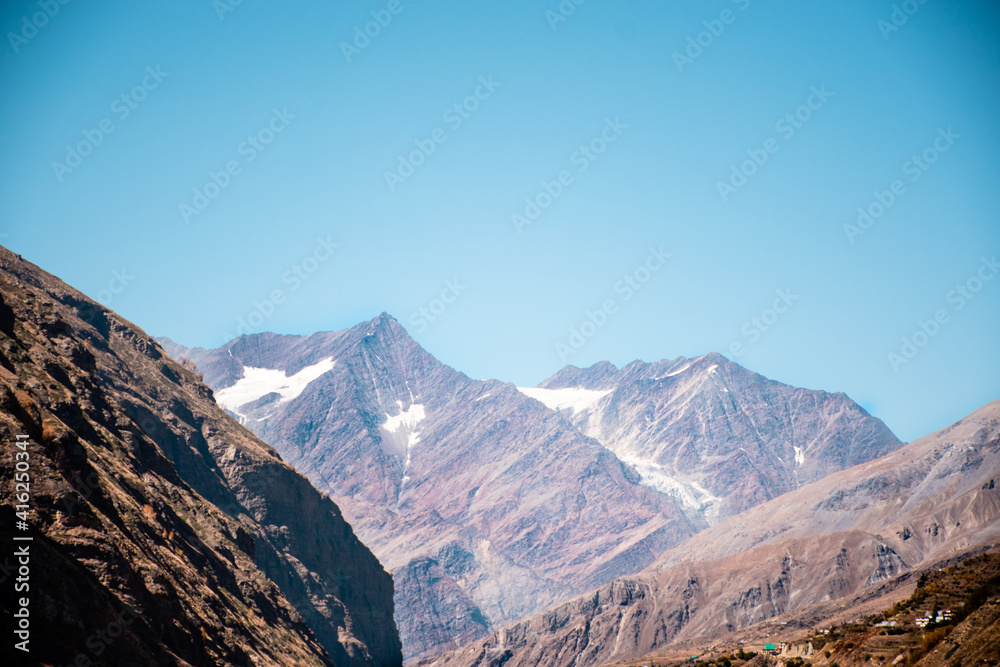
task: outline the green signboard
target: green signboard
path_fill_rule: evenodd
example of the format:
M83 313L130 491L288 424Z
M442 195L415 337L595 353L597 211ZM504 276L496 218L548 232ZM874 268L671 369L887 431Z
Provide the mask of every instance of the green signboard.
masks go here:
M765 650L771 651L775 650L775 645L773 644L765 644Z

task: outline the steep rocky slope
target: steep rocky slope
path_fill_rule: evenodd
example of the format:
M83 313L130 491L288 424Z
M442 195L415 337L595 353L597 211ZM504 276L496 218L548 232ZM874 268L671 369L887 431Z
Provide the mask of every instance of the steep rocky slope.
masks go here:
M215 351L166 346L171 352L195 362L220 402L322 489L332 495L360 536L395 575L397 618L407 658L433 654L485 635L491 627L531 615L622 574L640 571L665 550L705 525L688 521L675 501L640 484L636 473L598 443L584 436L560 416L501 381L474 381L441 363L417 345L394 319L385 314L349 330L301 337L264 334L242 337Z
M679 498L694 513L714 522L843 469L882 456L902 444L880 420L870 415L845 395L797 388L767 379L715 353L691 359L680 358L652 363L637 361L619 370L605 361L584 370L569 366L534 388L521 390L563 412L581 431L603 443L624 461L635 466L646 484Z
M620 579L536 617L503 628L488 637L426 663L438 666L533 665L585 666L639 657L676 641L698 637L719 637L745 626L812 610L811 622L820 622L815 613L830 600L863 597L865 593L893 583L899 575L932 561L1000 538L1000 401L996 401L943 430L923 438L881 458L832 475L713 526L666 553L655 565L639 575Z
M611 664L622 667L681 667L691 664L690 655L697 654L700 667L745 667L756 655L765 656L767 643L779 647L773 663L787 667L810 665L817 667L869 667L873 665L898 665L902 667L931 667L992 666L1000 664L1000 551L995 543L979 553L966 558L959 556L931 563L905 587L912 592L892 604L879 604L879 600L872 600L868 610L848 609L846 620L810 629L774 623L761 624L741 633L740 639L728 638L718 642L690 643L682 650L671 648L637 659Z
M31 545L31 658L44 664L145 665L400 665L400 644L393 621L392 582L375 557L358 541L336 505L215 404L211 391L139 329L9 251L0 248L0 435L3 478L0 500L4 555L13 554L15 436L27 435L32 480L30 525ZM14 604L5 585L1 608L5 627L11 627Z
M850 667L880 663L924 667L946 667L1000 664L1000 552L991 552L926 570L918 577L913 594L890 607L884 607L880 612L826 629L821 633L800 633L794 642L816 667L827 667L834 664Z
M661 556L656 568L683 561L736 553L763 544L847 530L859 530L882 533L905 562L912 564L942 557L975 544L993 539L1000 533L1000 525L995 519L1000 511L1000 493L995 486L1000 482L1000 401L991 402L956 423L878 459L839 472L775 501L749 510L689 540Z

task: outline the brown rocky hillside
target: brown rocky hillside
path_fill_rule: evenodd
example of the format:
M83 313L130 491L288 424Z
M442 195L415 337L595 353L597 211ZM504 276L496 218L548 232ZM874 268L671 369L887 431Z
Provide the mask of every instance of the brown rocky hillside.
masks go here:
M0 249L0 524L0 560L14 553L14 473L18 435L28 435L31 479L29 530L16 532L32 536L30 566L31 655L12 655L5 638L3 665L24 657L31 664L152 665L400 665L402 657L393 617L391 578L355 535L335 504L215 405L211 390L139 329L6 249ZM11 628L15 603L6 584L0 606L4 627ZM9 562L2 561L1 578L13 577Z

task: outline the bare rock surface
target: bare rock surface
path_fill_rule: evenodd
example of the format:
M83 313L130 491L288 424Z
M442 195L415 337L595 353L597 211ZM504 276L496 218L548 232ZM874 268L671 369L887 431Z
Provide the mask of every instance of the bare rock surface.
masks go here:
M887 427L844 394L796 388L765 378L714 352L694 359L680 358L650 363L635 361L620 370L604 361L584 370L569 366L541 383L540 399L558 406L559 397L572 398L574 391L587 390L593 401L561 410L581 431L599 441L636 468L645 483L680 499L691 513L715 522L835 472L889 453L902 445Z
M502 665L515 666L589 666L641 657L676 642L700 638L710 640L771 619L805 617L813 625L826 617L817 616L823 605L839 599L859 603L876 598L920 566L973 551L980 545L995 543L1000 531L1000 404L997 400L946 429L920 439L881 458L841 471L717 524L665 553L654 566L635 576L621 578L533 618L503 627L488 637L421 664L442 667Z
M263 443L216 406L211 390L138 328L5 249L0 249L0 443L0 461L7 480L14 476L17 434L30 438L32 560L31 564L32 656L41 664L144 665L301 665L386 666L402 664L400 644L393 621L392 578L354 534L337 506ZM14 525L12 483L0 488L0 519L5 527ZM12 625L13 601L4 596L1 604L5 627ZM3 554L13 554L14 544L4 528Z

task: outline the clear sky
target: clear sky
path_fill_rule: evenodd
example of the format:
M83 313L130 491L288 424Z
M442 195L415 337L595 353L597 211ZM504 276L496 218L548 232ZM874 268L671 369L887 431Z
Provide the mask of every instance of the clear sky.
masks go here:
M944 426L1000 395L1000 271L991 261L1000 253L1000 10L990 2L848 0L837 3L529 1L442 3L423 0L275 3L243 1L96 3L3 2L0 53L0 242L155 334L189 345L218 346L241 329L298 333L346 328L387 310L433 355L471 376L533 385L563 366L693 356L716 350L773 379L810 388L846 392L908 440Z

